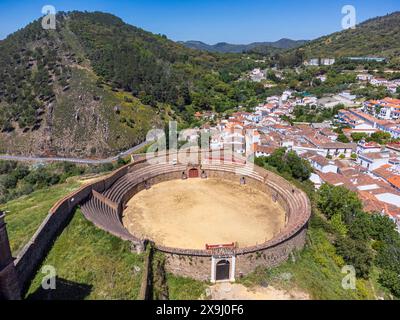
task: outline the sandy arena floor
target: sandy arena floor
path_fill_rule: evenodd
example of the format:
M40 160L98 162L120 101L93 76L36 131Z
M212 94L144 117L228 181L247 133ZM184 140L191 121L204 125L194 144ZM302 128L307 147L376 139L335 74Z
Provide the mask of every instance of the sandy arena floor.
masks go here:
M270 239L284 227L285 214L283 209L279 204L275 203L265 194L257 190L228 181L212 179L190 179L188 180L177 180L161 183L139 193L130 200L124 213L123 221L125 225L132 234L150 239L161 245L186 249L204 249L206 244L221 244L237 242L240 248L260 244Z

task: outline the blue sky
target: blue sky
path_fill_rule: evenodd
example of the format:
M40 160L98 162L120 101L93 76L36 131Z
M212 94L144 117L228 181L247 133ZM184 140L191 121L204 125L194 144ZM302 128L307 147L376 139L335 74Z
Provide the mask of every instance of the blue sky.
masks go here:
M45 5L53 5L59 11L81 10L109 12L121 17L124 21L152 32L166 34L171 40L200 40L211 44L223 41L234 43L248 43L258 41L274 41L281 38L304 39L311 39L340 30L342 15L341 10L344 5L351 4L356 8L358 22L377 16L400 10L400 0L300 0L197 0L116 0L112 1L104 0L49 0L45 1L35 0L18 1L14 0L0 0L0 39L4 38L9 34L23 27L28 23L41 16L41 8Z

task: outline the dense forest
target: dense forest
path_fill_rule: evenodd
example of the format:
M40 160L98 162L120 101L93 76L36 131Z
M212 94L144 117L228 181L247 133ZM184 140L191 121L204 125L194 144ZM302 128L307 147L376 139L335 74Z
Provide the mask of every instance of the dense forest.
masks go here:
M164 35L155 35L138 28L126 24L118 18L107 14L99 13L90 14L75 12L69 15L71 20L69 24L72 31L76 34L96 72L103 80L112 85L114 89L120 89L130 92L144 103L155 107L159 103L166 103L177 108L177 112L183 112L191 106L194 110L210 110L215 109L219 111L234 107L257 95L257 86L249 84L244 85L235 81L240 77L241 73L250 69L255 66L254 62L239 55L227 55L213 54L191 50L169 40Z

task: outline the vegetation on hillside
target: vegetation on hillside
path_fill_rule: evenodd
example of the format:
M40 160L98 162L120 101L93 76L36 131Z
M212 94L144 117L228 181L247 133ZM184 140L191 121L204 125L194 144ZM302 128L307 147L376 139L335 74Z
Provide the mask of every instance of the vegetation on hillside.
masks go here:
M326 184L321 187L318 193L317 205L320 210L325 216L336 232L336 239L334 243L338 254L344 258L345 262L355 267L358 277L365 279L369 279L371 272L374 267L379 269L379 283L389 289L394 296L400 297L400 235L396 230L396 224L386 216L383 216L378 213L374 214L366 213L362 211L362 204L355 193L343 187L336 187Z
M133 254L130 249L129 242L123 241L96 227L84 218L78 209L72 220L57 240L44 261L43 266L49 265L55 267L57 275L56 290L42 290L41 283L45 275L39 270L28 291L26 298L34 300L72 300L91 299L104 300L116 299L123 300L132 300L137 299L139 293L143 268L143 255Z
M159 125L161 120L176 119L189 125L195 120L193 116L196 111L211 110L221 113L241 105L253 107L266 96L262 84L239 80L242 74L258 65L254 60L233 54L212 54L189 49L160 35L155 35L125 23L113 15L97 12L62 12L57 15L57 30L43 30L39 19L0 42L0 138L5 141L0 147L0 152L38 152L45 153L98 155L118 151L143 141L148 130Z
M340 104L332 108L325 108L314 106L296 106L293 111L292 116L293 117L283 116L282 115L282 119L291 122L291 123L296 122L319 123L326 121L330 121L334 120L334 117L338 114L339 110L344 109L343 105Z
M66 182L52 186L37 190L28 195L22 196L14 200L12 200L0 206L0 210L5 211L7 227L11 248L13 255L16 256L23 247L23 246L27 244L47 215L52 206L60 199L79 188L82 184L75 178L69 178Z
M280 148L274 152L271 156L267 157L257 157L255 160L255 164L261 167L270 166L275 168L281 175L286 176L292 177L301 181L305 181L309 179L312 172L312 168L308 161L302 159L293 151L289 151L287 152L286 148Z
M355 29L349 29L319 38L304 45L302 49L306 56L312 58L348 57L357 56L376 56L393 57L398 63L399 49L398 44L400 40L400 11L380 17L374 18L359 24Z
M236 83L242 72L250 69L256 64L251 60L245 59L238 55L226 55L212 54L188 49L169 40L165 36L156 35L126 24L119 18L103 13L86 13L74 12L69 15L71 20L69 24L72 31L78 38L86 54L98 75L115 89L120 89L130 92L144 103L156 107L161 103L171 105L177 113L182 113L184 118L196 110L213 110L222 111L244 102L253 95L257 95L256 85Z
M395 230L395 225L388 217L364 212L357 194L343 187L337 187L325 184L316 192L311 184L292 174L290 170L282 170L281 162L275 162L276 158L282 158L282 150L278 150L270 157L261 159L256 162L269 169L278 171L302 188L308 195L311 201L313 213L309 230L306 248L301 252L294 255L292 260L275 269L268 271L261 269L244 279L244 283L250 285L264 281L271 281L280 285L297 286L311 294L314 299L375 299L380 296L389 297L390 295L399 298L400 278L400 234ZM342 286L342 280L346 274L341 274L341 268L345 265L352 265L355 269L357 278L355 290L345 290ZM281 279L282 274L289 274L289 278Z
M88 166L77 165L69 162L54 163L46 165L42 164L38 165L29 165L12 161L6 161L0 160L0 205L6 202L24 195L28 195L37 190L45 189L54 185L61 184L65 182L70 177L86 174L93 174L111 171L125 164L125 160L121 159L113 164L109 163L95 166L92 165Z
M0 42L0 140L0 152L92 156L107 154L124 149L143 141L148 130L159 121L156 111L140 102L131 95L121 97L108 86L100 86L101 81L91 67L90 62L86 57L78 38L70 29L65 15L61 14L57 16L58 30L43 30L39 19ZM124 113L124 118L130 122L121 121L120 113Z
M206 293L206 289L208 285L206 282L199 281L189 278L176 276L172 274L168 273L166 278L168 287L169 296L169 300L197 300L205 297Z

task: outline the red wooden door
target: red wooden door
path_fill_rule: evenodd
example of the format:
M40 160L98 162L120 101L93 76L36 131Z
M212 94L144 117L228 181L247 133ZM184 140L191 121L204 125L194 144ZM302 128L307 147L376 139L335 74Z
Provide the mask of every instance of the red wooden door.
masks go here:
M189 172L189 178L198 178L199 176L199 170L194 168L192 169L190 169Z

